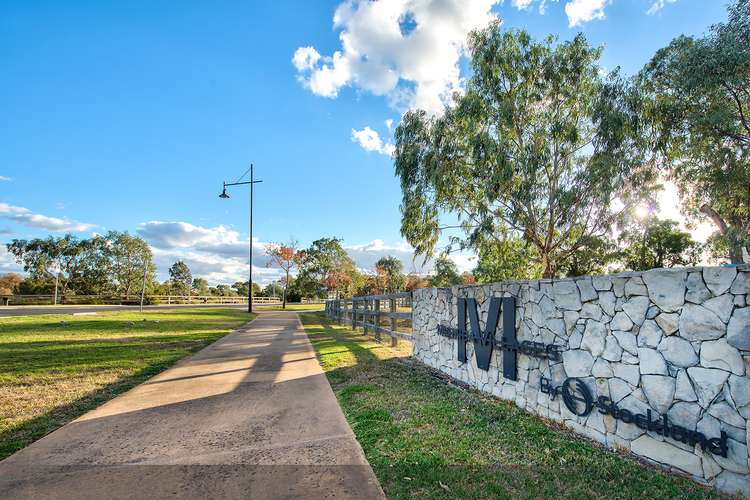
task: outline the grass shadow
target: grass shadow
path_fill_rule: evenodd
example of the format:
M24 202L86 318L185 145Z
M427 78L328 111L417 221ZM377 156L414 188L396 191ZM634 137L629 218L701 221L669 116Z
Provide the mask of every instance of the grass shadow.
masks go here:
M106 313L119 317L114 319L72 319L68 328L59 328L56 317L35 317L13 322L19 331L10 335L4 327L0 339L0 459L6 457L90 410L168 368L181 359L211 344L251 318L231 310L219 310L213 312L181 310L158 312L163 321L158 324L148 323L150 330L123 329L122 315L132 317L133 313ZM11 320L0 320L2 328Z
M709 498L721 496L683 477L667 474L661 470L608 450L575 435L563 427L535 416L506 401L501 401L475 390L460 388L447 382L441 374L405 357L403 352L382 345L378 351L370 350L373 340L332 323L320 313L301 317L344 412L383 488L389 498L681 498ZM327 357L326 351L346 351Z

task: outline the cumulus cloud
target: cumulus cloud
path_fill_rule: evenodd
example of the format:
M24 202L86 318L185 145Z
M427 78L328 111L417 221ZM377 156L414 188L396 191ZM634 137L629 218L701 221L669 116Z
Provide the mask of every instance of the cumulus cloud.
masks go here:
M186 263L190 269L194 277L201 277L205 279L212 285L223 283L230 284L239 281L248 281L248 258L229 257L181 249L166 250L152 247L155 265L159 271L159 278L165 281L168 277L168 270L176 261L180 260ZM263 262L254 261L253 270L253 282L264 285L275 281L282 277L282 271L277 268L270 268L264 267Z
M573 27L594 20L600 20L605 18L605 14L604 9L610 0L569 0L566 4L564 9L569 21L569 27Z
M8 182L12 180L10 177L6 176L0 175L0 182Z
M94 224L84 223L73 220L48 216L31 212L29 209L4 203L0 203L0 218L8 220L24 226L43 229L56 232L69 231L85 231L95 226Z
M520 10L522 10L526 9L532 4L534 0L512 0L512 2L513 6Z
M675 0L654 0L647 12L648 15L652 15L656 13L662 9L668 4L677 2Z
M386 244L383 240L377 239L365 244L344 246L346 251L361 271L370 273L374 271L375 263L381 258L387 256L394 256L402 262L405 273L429 274L433 271L434 265L432 261L425 262L423 257L414 258L414 249L405 242L395 245ZM476 257L471 254L452 253L449 258L455 262L460 272L469 271L475 267Z
M293 64L298 71L312 70L320 59L320 55L315 48L310 46L306 47L301 47L296 50L293 59Z
M153 246L164 249L177 248L191 248L202 251L228 256L248 256L248 241L240 239L239 232L230 229L222 225L208 228L180 221L176 222L151 221L138 225L137 233ZM254 253L264 252L265 248L258 243L254 242Z
M398 108L420 108L439 114L452 92L461 88L459 61L466 50L466 37L471 30L483 27L496 18L491 8L502 0L348 0L339 5L334 14L334 29L340 30L341 48L329 56L321 56L314 47L300 47L294 54L292 61L303 84L317 95L334 98L344 86L349 86L377 95L387 96L391 104Z
M12 255L6 249L5 245L0 245L0 273L17 272L15 273L23 272L22 266L17 263Z
M239 232L222 225L211 227L204 227L181 221L172 222L158 221L150 221L138 225L137 233L147 241L154 251L154 259L162 279L166 279L166 271L176 260L183 260L190 268L194 275L206 278L211 284L222 283L230 283L247 280L249 248L249 239L241 238ZM271 261L266 254L267 244L254 238L252 247L254 265L253 269L254 283L267 284L281 277L281 269L267 267Z
M361 130L352 129L351 136L352 141L358 143L363 149L380 153L391 157L395 149L393 144L383 141L378 133L367 125Z

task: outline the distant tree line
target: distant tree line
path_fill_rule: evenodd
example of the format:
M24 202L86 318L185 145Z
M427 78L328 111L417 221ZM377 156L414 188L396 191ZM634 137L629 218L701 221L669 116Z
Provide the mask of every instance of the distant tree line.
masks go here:
M16 239L5 245L8 251L23 268L27 275L8 273L0 275L0 295L58 295L61 299L67 295L138 297L143 289L147 296L162 295L185 296L239 296L244 297L248 295L248 281L210 286L206 278L194 277L185 261L177 261L169 268L169 279L163 282L156 281L156 270L151 249L143 239L125 232L110 231L105 235L96 235L87 239L79 239L72 235L32 239ZM276 283L262 289L257 283L253 283L254 295L280 296L280 285Z
M7 292L9 288L20 294L56 294L101 295L107 294L128 295L140 293L145 281L148 292L153 288L155 271L151 250L144 240L124 232L109 231L106 235L99 235L86 239L80 239L70 234L60 237L37 238L29 240L15 239L6 245L8 251L29 275L23 279L17 276L5 277L0 288Z

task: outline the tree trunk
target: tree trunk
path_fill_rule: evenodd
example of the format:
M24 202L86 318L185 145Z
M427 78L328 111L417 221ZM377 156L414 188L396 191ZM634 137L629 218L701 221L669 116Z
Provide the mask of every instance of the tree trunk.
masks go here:
M282 308L286 310L287 296L287 290L289 282L289 272L287 269L286 274L286 279L284 288L283 299L283 303Z
M543 279L551 279L555 278L555 271L551 261L548 254L543 254L543 260L545 268L543 272Z
M723 219L712 207L707 204L705 204L700 207L700 211L709 217L719 230L720 234L726 238L729 248L729 257L732 264L743 264L742 243L730 232L726 223Z

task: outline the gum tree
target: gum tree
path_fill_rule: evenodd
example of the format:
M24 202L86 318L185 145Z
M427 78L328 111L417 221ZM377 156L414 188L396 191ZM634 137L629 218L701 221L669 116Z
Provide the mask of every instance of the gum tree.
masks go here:
M283 300L283 304L282 308L286 309L287 295L290 283L290 272L294 269L298 268L303 256L298 248L298 244L295 240L291 240L288 244L269 244L266 250L267 255L271 258L268 264L269 267L274 264L281 268L285 272L285 277L283 281L284 289Z
M302 251L300 270L297 281L301 289L316 296L320 296L328 292L334 292L338 298L341 293L350 292L352 283L356 281L357 270L355 264L341 244L341 238L320 238L312 243L310 247Z
M435 274L432 278L432 286L440 288L447 288L461 284L465 281L459 273L456 264L445 255L440 255L435 261Z
M183 293L187 296L189 303L191 292L191 288L193 280L192 274L187 264L183 261L179 260L172 265L169 270L170 279L175 286Z
M699 38L681 36L659 51L640 73L642 87L648 96L648 116L653 126L654 145L670 175L680 190L683 212L692 220L709 218L716 227L727 248L732 263L742 263L742 248L750 249L750 0L739 0L729 7L728 22L712 26L706 36Z
M422 110L407 112L396 132L395 169L402 185L402 233L419 254L431 256L446 226L440 219L448 213L459 221L452 226L462 229L461 245L477 249L488 240L523 239L533 247L534 265L540 265L546 278L556 276L559 266L583 246L588 238L607 234L618 217L610 208L616 196L627 207L648 191L653 175L639 152L637 97L615 73L605 80L597 63L602 49L591 47L581 33L571 41L557 43L552 36L538 43L525 31L502 31L497 23L470 36L472 74L463 95L458 95L442 117L432 117Z

